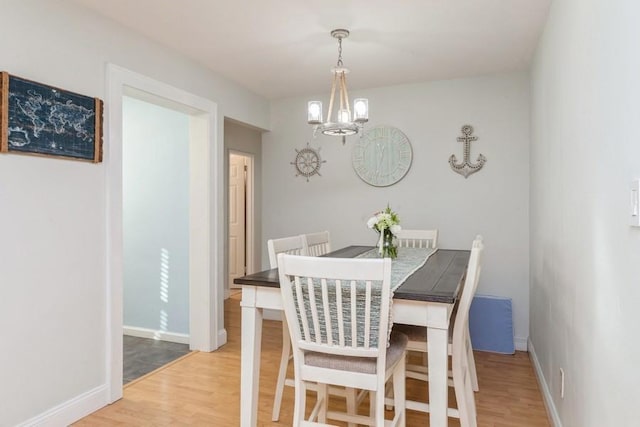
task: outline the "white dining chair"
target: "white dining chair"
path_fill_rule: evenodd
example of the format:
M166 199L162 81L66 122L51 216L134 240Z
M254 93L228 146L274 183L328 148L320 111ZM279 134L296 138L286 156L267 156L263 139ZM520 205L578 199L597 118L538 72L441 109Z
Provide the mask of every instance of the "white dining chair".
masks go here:
M390 331L390 293L391 259L346 259L309 257L280 254L278 260L281 293L294 354L295 388L294 426L325 425L327 419L374 426L384 426L385 383L392 377L394 397L393 402L395 410L393 421L386 425L405 426L405 353L407 338L404 334ZM370 391L370 417L359 415L353 411L346 413L328 410L328 389L329 385ZM305 422L306 392L309 384L313 384L317 391L317 400L309 418Z
M423 248L437 248L438 242L438 229L402 229L394 235L398 241L398 247ZM407 365L411 367L409 370L409 375L417 369L420 370L414 365ZM423 353L423 365L426 367L427 362L426 353ZM409 344L409 349L412 347Z
M289 336L289 332L284 313L282 313L282 345L281 358L274 396L274 402L272 412L272 421L279 421L280 411L283 395L285 385L294 386L293 379L286 379L288 365L291 358L291 346ZM307 255L307 249L303 237L299 235L294 236L268 240L267 244L270 264L270 268L277 268L277 255L281 253L296 255Z
M470 256L460 297L454 309L453 319L450 331L448 353L451 357L452 367L450 385L454 387L458 409L448 408L448 416L459 418L462 427L473 427L477 426L474 392L478 390L476 369L469 334L468 322L470 307L477 288L481 267L482 254L484 247L481 236L477 236L473 242ZM407 335L409 340L406 350L427 353L427 328L415 326L395 324L394 329ZM407 378L413 378L428 381L428 367L412 365L407 365ZM405 408L429 413L429 405L419 402L408 401ZM388 400L387 404L392 404Z
M398 247L428 248L437 248L438 233L438 229L426 230L407 230L403 229L398 232L395 235L398 241Z
M307 249L307 254L310 256L319 256L324 255L331 252L330 235L328 231L321 231L323 232L310 233L302 235L303 241Z
M281 405L285 386L294 386L294 382L292 378L287 378L286 376L291 355L290 340L285 337L288 333L286 322L283 316L283 346L281 356L280 365L274 398L272 414L272 421L278 421L280 413ZM328 231L319 232L300 235L303 249L300 254L315 256L321 256L331 251L330 239ZM277 268L277 260L275 260L276 255L281 252L292 253L291 251L283 250L277 251L276 249L299 248L300 242L293 237L272 244L273 250L270 255L271 268ZM272 252L273 252L274 261L271 257Z
M438 245L438 229L424 230L413 229L415 230L404 229L396 234L399 243L399 247L415 247L436 248ZM467 330L469 354L471 368L472 381L474 392L479 390L470 336ZM408 377L422 379L426 377L421 373L426 369L426 356L423 360L425 366L421 367L416 365L407 364L408 373ZM408 348L411 352L413 347L417 347L422 348L421 338L416 341L411 338L416 335L412 333L410 336L410 341Z
M270 268L277 268L277 254L284 253L295 255L308 255L307 250L302 237L303 236L298 235L294 236L275 239L269 239L267 242Z

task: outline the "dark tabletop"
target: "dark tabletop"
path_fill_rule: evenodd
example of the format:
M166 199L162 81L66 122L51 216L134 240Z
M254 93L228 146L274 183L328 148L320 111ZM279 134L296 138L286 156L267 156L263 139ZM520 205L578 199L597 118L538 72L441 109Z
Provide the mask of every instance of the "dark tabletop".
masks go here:
M394 299L400 299L453 303L457 297L458 287L465 273L470 254L469 250L455 250L439 249L430 256L426 263L409 277L394 293ZM279 287L278 269L270 269L234 279L234 284L273 287ZM371 249L371 246L350 246L324 255L339 258L352 258Z

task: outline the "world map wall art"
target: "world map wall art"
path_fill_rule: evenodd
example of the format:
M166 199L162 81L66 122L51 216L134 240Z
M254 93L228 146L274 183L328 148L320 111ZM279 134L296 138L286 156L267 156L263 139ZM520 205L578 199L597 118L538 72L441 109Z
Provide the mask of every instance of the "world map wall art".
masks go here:
M102 116L103 104L100 99L81 95L11 75L3 71L0 75L0 152L54 157L98 163L102 161Z

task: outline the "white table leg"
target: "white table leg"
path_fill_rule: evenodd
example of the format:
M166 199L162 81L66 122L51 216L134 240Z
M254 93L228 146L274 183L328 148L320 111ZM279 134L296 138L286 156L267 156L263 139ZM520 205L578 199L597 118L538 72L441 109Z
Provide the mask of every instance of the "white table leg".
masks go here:
M255 306L255 287L243 287L242 308L241 313L242 317L241 326L241 405L240 424L243 427L255 427L257 424L257 413L259 390L260 362L262 327L262 309Z
M429 389L430 427L443 427L448 425L447 415L448 401L447 369L448 361L447 355L448 337L448 330L428 327L427 332L428 343Z

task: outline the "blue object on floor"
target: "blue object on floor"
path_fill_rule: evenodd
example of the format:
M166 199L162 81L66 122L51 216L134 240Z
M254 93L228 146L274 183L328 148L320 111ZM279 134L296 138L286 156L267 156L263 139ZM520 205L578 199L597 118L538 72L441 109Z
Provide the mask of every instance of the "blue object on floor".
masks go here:
M469 317L469 326L472 345L474 350L486 351L507 354L515 354L512 309L512 300L508 298L490 296L476 295L473 300L470 310Z

